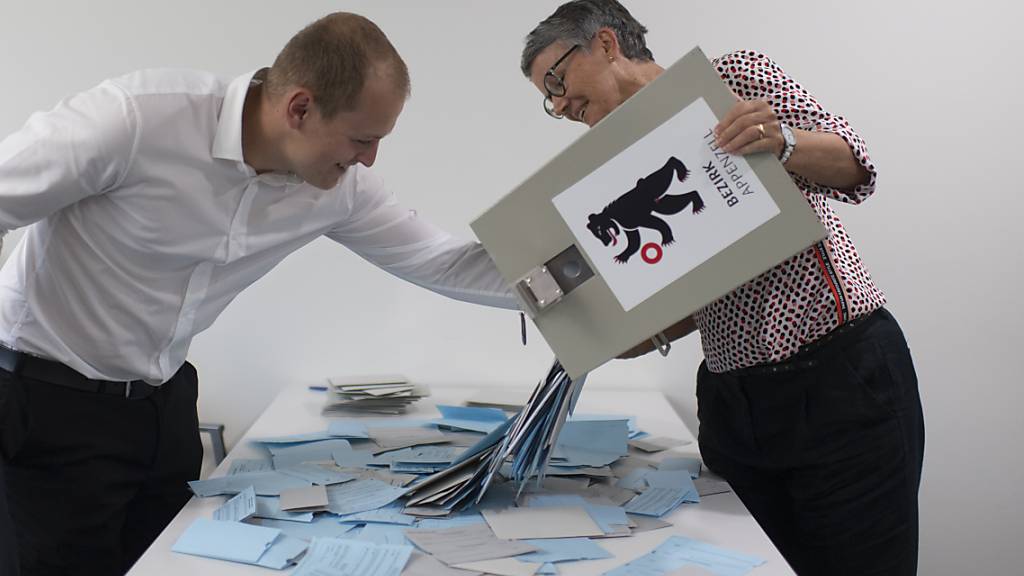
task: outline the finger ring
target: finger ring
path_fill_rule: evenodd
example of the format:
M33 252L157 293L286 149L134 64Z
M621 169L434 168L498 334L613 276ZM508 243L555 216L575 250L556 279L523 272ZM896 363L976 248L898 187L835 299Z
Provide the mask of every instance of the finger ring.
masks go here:
M759 139L761 139L765 138L765 129L763 124L758 124L757 126L759 133Z

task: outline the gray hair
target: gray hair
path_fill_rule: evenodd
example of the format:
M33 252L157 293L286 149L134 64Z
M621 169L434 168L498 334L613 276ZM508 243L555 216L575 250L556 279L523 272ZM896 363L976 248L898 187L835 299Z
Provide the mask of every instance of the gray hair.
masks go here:
M634 18L624 6L615 0L573 0L562 5L527 35L521 61L521 71L528 78L533 62L539 53L556 42L581 45L584 50L589 50L588 44L602 27L611 28L617 36L623 55L632 60L653 61L653 56L644 39L647 29Z

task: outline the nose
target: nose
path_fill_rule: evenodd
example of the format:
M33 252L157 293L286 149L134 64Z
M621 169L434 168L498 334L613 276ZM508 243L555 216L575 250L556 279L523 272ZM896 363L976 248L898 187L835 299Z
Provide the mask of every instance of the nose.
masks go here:
M364 150L357 154L356 159L357 161L366 167L370 167L374 164L379 148L379 141L374 141L371 145L367 146Z
M553 110L558 116L565 116L569 108L569 99L565 96L552 96L551 98Z

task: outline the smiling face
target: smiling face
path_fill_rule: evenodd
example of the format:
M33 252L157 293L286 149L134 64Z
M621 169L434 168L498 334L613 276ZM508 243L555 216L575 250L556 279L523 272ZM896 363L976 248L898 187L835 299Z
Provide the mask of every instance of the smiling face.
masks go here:
M354 109L340 112L328 120L323 117L308 91L299 89L289 98L288 109L290 133L284 151L291 171L309 184L322 189L329 189L335 186L348 167L360 163L369 168L375 161L380 140L392 131L405 104L405 92L396 90L389 77L370 73Z
M553 70L553 74L561 79L565 87L565 96L550 96L554 111L570 120L593 126L621 104L628 97L620 64L623 60L618 52L613 32L604 28L592 39L588 45L574 51ZM544 78L551 68L573 45L557 42L548 46L537 55L531 66L530 80L546 98L549 94L544 83Z

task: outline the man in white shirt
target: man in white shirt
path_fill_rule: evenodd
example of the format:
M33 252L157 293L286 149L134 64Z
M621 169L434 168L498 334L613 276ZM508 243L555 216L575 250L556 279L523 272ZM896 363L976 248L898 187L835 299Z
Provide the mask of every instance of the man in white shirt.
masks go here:
M292 38L271 67L226 82L196 71L148 70L113 79L30 118L23 129L0 142L0 231L31 225L0 273L0 476L6 473L8 505L16 529L22 574L119 574L126 571L189 497L185 482L198 476L201 456L196 413L197 376L185 359L192 336L205 329L240 291L265 274L287 255L324 234L397 276L456 299L512 308L516 303L480 245L459 241L400 208L371 171L381 139L392 131L410 90L406 65L382 32L366 18L339 12L317 21Z

